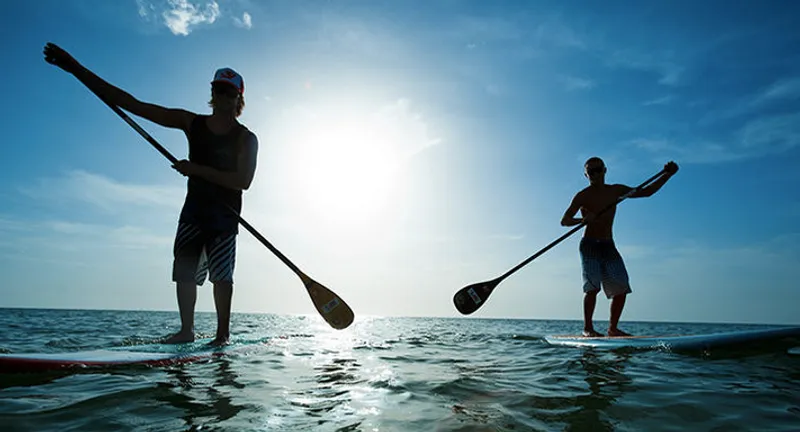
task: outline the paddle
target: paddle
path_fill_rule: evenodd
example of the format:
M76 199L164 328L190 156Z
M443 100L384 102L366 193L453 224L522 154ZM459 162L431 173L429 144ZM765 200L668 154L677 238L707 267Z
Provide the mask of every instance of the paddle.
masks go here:
M503 280L523 267L583 227L586 223L581 221L581 223L516 266L497 278L488 281L476 283L465 287L460 290L454 295L453 300L455 306L461 314L468 315L474 312L482 306L486 302L493 291ZM612 208L636 192L642 189L648 185L667 171L663 170L658 173L627 193L617 199L614 203L610 204L597 213L598 216Z
M227 208L236 215L238 222L291 269L298 275L307 290L316 309L329 325L336 329L345 329L354 321L354 314L351 308L338 296L334 292L312 279L303 272L282 253L276 248L252 226L234 209L226 204ZM105 103L173 164L178 163L177 159L116 105L111 104L90 88L95 95Z

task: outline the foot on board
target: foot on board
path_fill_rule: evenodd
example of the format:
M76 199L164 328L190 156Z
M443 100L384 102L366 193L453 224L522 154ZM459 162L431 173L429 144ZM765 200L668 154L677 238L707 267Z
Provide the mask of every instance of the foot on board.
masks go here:
M631 336L631 335L625 332L618 329L609 329L608 332L608 336L611 337L622 337Z
M175 344L182 343L193 342L195 337L193 333L184 333L180 332L175 334L164 339L161 343L170 344Z
M229 344L229 338L227 337L221 337L217 336L214 340L210 341L207 345L209 346L216 347L220 347L225 346Z

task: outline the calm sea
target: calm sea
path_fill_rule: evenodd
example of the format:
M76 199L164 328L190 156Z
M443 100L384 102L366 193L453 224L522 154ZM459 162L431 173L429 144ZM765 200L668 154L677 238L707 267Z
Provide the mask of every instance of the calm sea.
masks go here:
M498 320L419 318L359 318L348 331L332 331L317 316L233 315L234 343L250 348L202 362L161 367L129 367L40 374L0 374L0 431L561 431L800 431L800 356L789 356L783 343L746 351L720 351L680 354L661 351L605 351L547 346L541 336L554 333L574 333L582 328L578 321ZM177 312L45 310L0 309L0 352L58 352L148 344L177 325ZM751 325L655 323L625 323L625 329L640 334L702 333L757 328ZM210 337L214 331L215 315L199 312L196 327Z

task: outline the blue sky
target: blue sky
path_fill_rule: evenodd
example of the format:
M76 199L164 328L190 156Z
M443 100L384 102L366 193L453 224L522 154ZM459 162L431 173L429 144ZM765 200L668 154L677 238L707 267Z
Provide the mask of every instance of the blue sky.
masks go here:
M99 75L145 101L207 114L211 78L216 67L231 66L245 77L247 106L240 120L260 137L259 165L253 186L246 192L243 216L309 275L341 295L360 316L459 316L450 298L461 287L498 276L567 231L558 224L573 195L586 185L581 166L589 156L601 156L608 165L607 181L635 186L674 159L682 169L655 197L624 201L618 212L614 236L627 264L633 289L622 320L800 324L797 303L800 230L800 168L800 35L791 25L800 8L795 2L642 2L324 1L296 2L157 0L4 2L0 8L5 103L0 106L4 127L0 177L0 306L176 310L174 287L170 280L172 238L185 189L185 179L172 170L166 160L74 78L42 61L43 44L55 41ZM582 296L577 233L503 282L476 317L580 319ZM302 314L315 312L298 278L245 230L241 232L236 273L234 311ZM136 120L177 157L187 156L183 133ZM200 288L198 310L213 310L210 284ZM599 301L596 319L608 319L608 301Z

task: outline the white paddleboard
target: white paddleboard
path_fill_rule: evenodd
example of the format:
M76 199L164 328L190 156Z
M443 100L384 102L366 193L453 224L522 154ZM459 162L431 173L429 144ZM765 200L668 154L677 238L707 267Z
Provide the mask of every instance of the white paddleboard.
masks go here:
M190 349L180 345L149 345L138 347L130 347L57 353L36 353L0 354L0 373L38 372L70 368L107 367L126 365L138 365L159 366L199 361L221 355L231 349L230 345L223 347L210 347L202 346ZM147 348L159 348L155 351L146 351Z
M624 337L585 337L578 335L549 335L544 337L545 341L552 345L578 347L587 347L607 349L625 348L648 349L662 349L681 350L704 349L715 347L729 346L794 337L800 337L800 327L783 327L770 329L738 331L719 333L695 335L638 336Z
M792 355L800 355L800 346L796 347L795 347L788 349L788 353Z

